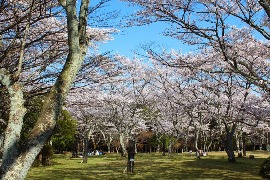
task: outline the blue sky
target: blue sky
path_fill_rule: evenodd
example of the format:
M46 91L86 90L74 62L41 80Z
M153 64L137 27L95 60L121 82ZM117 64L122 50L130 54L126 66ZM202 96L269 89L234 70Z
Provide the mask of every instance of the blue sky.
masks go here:
M197 48L194 46L189 46L184 44L180 41L164 35L162 33L168 26L164 21L144 26L137 27L121 28L116 28L121 31L117 34L113 35L114 40L102 45L100 49L101 53L108 51L112 51L114 53L118 53L127 57L132 58L134 55L134 51L139 53L145 55L145 53L141 47L148 44L151 44L159 50L163 47L166 51L170 51L171 49L180 50L184 53L187 53ZM135 6L129 6L128 3L117 0L111 0L108 4L104 11L120 10L119 19L123 16L131 13L136 11L139 8ZM238 21L234 21L233 18L230 23L235 23L238 27L242 27L247 25ZM254 35L261 39L259 34ZM117 22L117 18L115 21Z
M100 49L101 52L110 51L132 58L134 55L134 51L139 53L145 55L145 53L141 47L145 45L149 45L150 44L160 50L162 46L165 50L169 51L172 49L180 50L180 49L184 52L190 52L189 47L183 45L181 41L163 35L162 33L168 26L164 23L160 22L152 24L146 26L123 28L117 28L121 31L117 34L113 35L114 40L102 45ZM129 7L127 3L116 0L111 0L110 4L107 7L108 10L120 10L121 14L119 18L127 13L133 12L138 8L136 7L130 6Z

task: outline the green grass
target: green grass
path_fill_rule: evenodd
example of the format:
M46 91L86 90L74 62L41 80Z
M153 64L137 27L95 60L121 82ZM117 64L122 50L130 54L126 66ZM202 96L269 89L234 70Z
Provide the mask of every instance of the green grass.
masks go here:
M69 158L69 156L61 155L55 155L55 158L53 159L54 165L45 167L34 167L30 170L26 179L31 180L85 180L90 179L99 180L112 180L117 179L121 180L128 179L167 180L179 179L183 180L185 179L189 180L196 179L207 179L242 180L251 180L262 179L258 174L260 164L264 161L264 159L270 156L270 152L256 151L248 152L247 157L251 154L255 155L255 159L243 158L237 158L237 163L228 163L225 152L210 152L208 156L200 159L195 159L195 155L190 157L188 153L178 154L173 154L172 157L163 156L159 153L154 153L136 154L135 159L135 170L134 174L130 174L122 173L126 165L126 159L120 158L120 154L108 154L104 156L90 156L87 164L81 163L82 159L78 158Z

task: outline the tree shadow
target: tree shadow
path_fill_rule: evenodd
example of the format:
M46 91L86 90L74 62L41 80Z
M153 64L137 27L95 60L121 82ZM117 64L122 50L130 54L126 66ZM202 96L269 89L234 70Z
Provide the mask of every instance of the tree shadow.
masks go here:
M78 159L72 159L74 166L67 166L69 163L46 169L40 169L40 173L30 174L27 179L43 180L56 179L84 180L89 179L102 180L109 179L114 180L131 179L168 180L177 179L181 180L204 179L217 179L226 180L228 179L233 180L250 179L254 180L258 179L262 179L258 174L260 164L266 159L260 158L251 159L245 158L238 158L236 163L229 163L226 158L210 159L213 157L203 157L200 159L194 159L194 157L185 157L185 159L173 158L171 159L163 157L155 158L141 157L135 158L135 169L133 174L126 174L124 171L126 164L126 160L118 160L116 156L107 157L103 156L101 161L91 162L91 157L89 163L85 164L78 164ZM92 159L99 158L96 157Z

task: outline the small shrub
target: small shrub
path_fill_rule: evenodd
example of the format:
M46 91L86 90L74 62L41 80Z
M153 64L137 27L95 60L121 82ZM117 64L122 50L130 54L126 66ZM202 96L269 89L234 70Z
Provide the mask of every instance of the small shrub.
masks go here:
M259 172L260 176L264 177L262 178L270 179L270 157L269 157L260 165L260 169Z

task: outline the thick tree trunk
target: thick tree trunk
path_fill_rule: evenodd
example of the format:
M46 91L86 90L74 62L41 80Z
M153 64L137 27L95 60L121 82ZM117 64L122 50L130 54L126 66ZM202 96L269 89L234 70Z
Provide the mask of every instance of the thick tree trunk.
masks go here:
M126 148L125 137L123 133L120 133L119 140L120 140L121 150L121 156L124 157L126 156L127 152Z
M133 140L129 140L128 146L127 149L128 154L127 169L127 173L132 173L134 172L134 168L135 154L135 141Z
M20 152L18 156L16 150L12 151L6 150L5 157L1 166L1 175L0 179L7 180L20 180L26 177L27 173L36 157L52 134L60 111L64 100L75 77L81 66L87 49L86 40L83 44L83 39L85 39L86 24L88 12L87 12L89 0L81 0L80 18L79 16L80 21L78 23L77 15L76 0L67 0L66 2L67 6L65 7L67 15L68 33L68 37L69 53L63 69L55 84L51 90L43 105L42 110L35 126L31 132L28 139L22 147L18 148ZM13 134L20 134L21 127L17 126L13 131L9 133ZM8 149L15 147L17 140L13 141ZM12 103L11 107L15 105ZM83 30L84 33L80 34ZM6 137L9 138L10 134Z
M8 71L4 69L0 69L0 81L7 89L9 94L10 100L10 109L8 123L4 133L3 150L3 160L1 165L0 176L1 178L8 170L8 169L13 163L18 155L18 148L19 150L18 144L20 139L20 135L23 123L23 118L25 114L26 110L24 106L24 102L23 93L21 87L21 85L17 82L13 83L11 75Z
M225 125L226 133L226 138L224 140L224 144L225 150L228 156L228 161L231 162L236 162L235 156L233 148L233 138L235 131L236 127L236 123L234 123L231 128L231 132L229 128L226 123Z
M268 16L269 19L270 17L270 4L269 0L260 0L258 1L265 11Z

